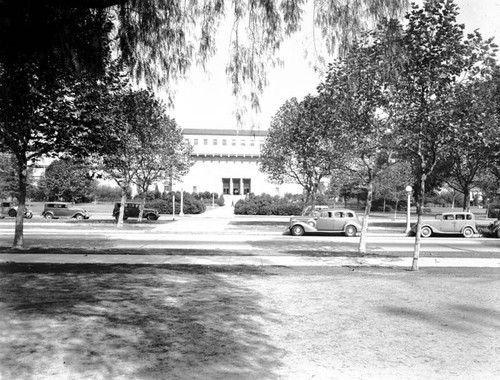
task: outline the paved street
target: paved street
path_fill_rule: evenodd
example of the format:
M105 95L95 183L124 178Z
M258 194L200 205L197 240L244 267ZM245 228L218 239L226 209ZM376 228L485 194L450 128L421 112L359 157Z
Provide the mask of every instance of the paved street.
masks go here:
M87 221L83 223L62 221L28 221L25 226L25 246L31 248L28 252L11 252L7 249L13 241L13 220L0 223L0 246L4 250L0 257L0 262L30 262L95 263L101 262L124 263L165 264L247 265L330 266L371 266L406 267L410 265L413 252L414 238L405 236L401 221L386 221L382 229L380 219L372 218L367 241L367 255L358 255L359 238L348 238L340 234L332 236L310 236L296 237L284 234L289 217L260 217L234 216L230 207L222 207L200 215L175 216L162 215L161 222L139 224L133 221L126 221L123 229L119 229L110 221L104 218ZM477 237L469 239L445 236L422 239L420 267L500 267L500 239ZM66 255L54 254L49 248L66 249Z

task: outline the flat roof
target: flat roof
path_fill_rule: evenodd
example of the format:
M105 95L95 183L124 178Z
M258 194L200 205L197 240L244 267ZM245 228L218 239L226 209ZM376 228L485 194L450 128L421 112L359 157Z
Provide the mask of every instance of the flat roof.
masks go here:
M260 136L264 137L268 135L268 130L261 130L253 129L249 130L235 129L213 129L191 128L187 128L182 131L183 135L208 135L212 136L216 135L233 136Z

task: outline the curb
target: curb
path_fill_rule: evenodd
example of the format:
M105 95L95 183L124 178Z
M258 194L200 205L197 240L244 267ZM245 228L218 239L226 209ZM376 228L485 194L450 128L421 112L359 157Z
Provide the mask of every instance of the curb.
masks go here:
M157 255L106 255L96 254L82 255L78 254L72 255L24 254L18 253L14 254L0 254L0 263L7 264L15 263L22 264L107 264L142 265L180 265L213 266L267 266L300 267L318 266L329 267L412 267L412 257L386 257L382 258L366 257L315 257L265 256L213 256ZM500 268L500 258L435 258L423 257L418 260L420 267Z

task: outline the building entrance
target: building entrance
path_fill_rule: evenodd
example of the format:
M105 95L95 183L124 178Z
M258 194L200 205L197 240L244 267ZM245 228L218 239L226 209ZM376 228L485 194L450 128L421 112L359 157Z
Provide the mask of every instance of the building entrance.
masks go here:
M251 192L251 178L222 178L222 193L226 195L245 195Z

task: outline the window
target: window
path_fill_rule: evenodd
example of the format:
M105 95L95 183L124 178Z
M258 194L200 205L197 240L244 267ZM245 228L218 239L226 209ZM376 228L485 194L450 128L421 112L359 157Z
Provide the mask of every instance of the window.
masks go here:
M345 216L343 212L335 212L334 216L337 218L344 218Z
M196 137L193 142L194 145L198 145L198 140Z
M218 141L217 139L213 139L213 144L215 147L216 145L217 147Z
M472 220L472 215L471 214L467 214L466 216L467 220Z
M245 140L241 140L241 146L245 146Z
M222 145L225 146L227 145L227 140L226 139L222 139Z
M203 141L204 145L208 145L208 139L204 139Z
M232 147L233 146L236 146L236 141L234 138L231 142Z
M456 216L456 220L465 220L465 216L462 214L457 214Z
M454 219L453 215L444 215L443 218L443 220L454 220Z
M255 141L252 139L250 142L250 146L252 146L252 147L255 145Z

